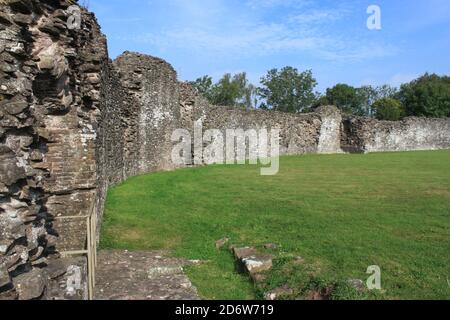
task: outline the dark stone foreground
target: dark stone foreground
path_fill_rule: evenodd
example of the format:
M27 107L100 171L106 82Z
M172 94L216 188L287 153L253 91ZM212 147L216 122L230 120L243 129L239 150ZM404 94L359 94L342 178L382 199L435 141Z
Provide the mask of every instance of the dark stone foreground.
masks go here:
M183 259L169 258L167 252L137 252L115 251L100 251L98 257L98 265L96 275L96 282L95 299L100 300L200 300L197 291L183 271L183 266L190 265L193 263Z

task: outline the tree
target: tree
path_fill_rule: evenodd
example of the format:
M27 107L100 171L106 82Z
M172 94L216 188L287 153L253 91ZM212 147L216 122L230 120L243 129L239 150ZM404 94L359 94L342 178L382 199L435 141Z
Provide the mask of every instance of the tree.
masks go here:
M381 85L383 86L376 87L376 92L377 100L385 98L395 98L398 93L398 88L390 86L391 85Z
M363 86L357 89L361 101L361 105L357 109L361 111L364 115L370 117L374 116L375 112L372 107L375 102L382 99L387 98L394 98L398 92L397 88L386 85L376 87L372 86Z
M234 106L237 100L241 95L238 81L233 81L231 74L225 74L219 82L213 86L212 91L211 103L215 105L228 106Z
M430 74L426 73L426 74L407 84L401 86L398 96L400 100L406 108L406 114L409 116L444 117L450 117L450 76L439 76L435 74Z
M256 107L257 103L256 87L249 82L246 73L239 73L233 76L229 73L224 75L215 85L210 76L204 76L189 83L199 91L211 104L225 106L238 106L250 109Z
M194 81L189 82L193 87L197 89L199 93L209 100L211 96L212 84L213 84L212 79L210 76L205 75L205 76L199 78Z
M364 98L357 89L351 86L344 84L338 84L332 88L327 89L326 94L327 99L330 104L334 105L340 109L344 112L348 114L363 115L364 113L362 106Z
M357 93L360 99L361 105L356 109L360 110L360 113L365 116L373 116L374 110L373 112L372 106L374 102L378 100L377 90L378 89L372 86L361 86L363 87L357 89Z
M314 103L312 108L315 109L322 106L326 106L330 105L330 103L327 98L326 95L318 94L317 94L316 99Z
M314 89L317 85L316 81L313 77L311 69L301 73L295 68L289 66L280 70L276 69L270 70L261 80L262 87L258 88L259 97L266 102L262 106L272 109L276 111L291 112L295 113L300 112L306 112L310 110L316 99L316 94L314 93Z
M244 105L247 110L249 110L256 107L258 104L257 88L252 84L249 84L245 86L244 93Z
M346 113L370 117L374 116L374 111L371 106L378 100L385 98L394 97L398 91L397 89L388 85L378 86L380 87L368 86L364 86L357 88L344 84L339 84L334 87L328 89L325 95L318 96L316 101L314 104L314 108L327 105L335 105Z
M246 73L239 73L233 76L230 74L226 74L212 87L210 101L212 104L226 106L237 106L250 108L252 103L252 98L254 94L254 88L249 82L247 78Z
M382 98L373 104L372 108L375 112L376 118L379 120L385 120L396 121L401 119L404 115L404 109L400 101L392 98Z

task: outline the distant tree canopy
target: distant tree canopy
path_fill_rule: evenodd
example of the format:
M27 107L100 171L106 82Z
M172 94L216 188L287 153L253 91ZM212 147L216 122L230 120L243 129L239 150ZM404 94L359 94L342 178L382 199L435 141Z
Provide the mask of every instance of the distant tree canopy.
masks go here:
M358 90L355 88L346 84L338 84L332 88L326 89L326 96L327 104L335 105L337 107L347 114L351 114L360 115L362 114L361 105L362 107L362 97L358 94Z
M270 70L261 80L262 87L258 88L258 93L265 102L262 103L269 109L272 109L276 111L291 112L295 113L302 112L306 112L310 110L318 96L314 93L314 89L317 85L317 81L313 78L312 71L308 70L300 73L297 69L290 67L286 67L280 70L276 69Z
M439 76L435 74L430 74L426 73L426 74L411 82L401 86L398 96L399 99L405 107L407 116L443 117L450 117L450 76Z
M254 101L256 90L254 86L250 84L245 73L239 73L233 76L227 72L216 84L213 85L212 78L208 76L204 76L190 83L206 98L214 105L229 106L238 106L248 108L254 107Z
M331 88L327 89L325 96L320 97L317 101L316 106L327 105L334 105L340 109L345 113L353 115L373 117L375 112L372 107L374 103L378 100L386 98L391 98L395 96L398 89L385 85L378 87L368 86L364 86L357 88L344 84L338 84Z
M193 87L197 89L199 93L209 99L210 99L210 95L213 83L212 77L206 75L204 76L199 78L194 81L189 82Z
M385 120L396 121L401 119L404 115L404 110L401 102L393 98L383 98L378 100L373 104L372 108L375 112L375 115L378 120Z
M386 85L376 87L372 86L363 86L357 89L361 100L361 105L359 109L361 111L362 115L371 117L374 116L376 111L373 109L373 105L376 101L387 98L394 98L398 92L397 88Z
M208 76L201 77L190 83L214 105L235 106L248 109L257 108L294 113L308 112L317 107L325 105L335 105L345 113L351 115L374 117L385 120L398 120L406 116L445 117L450 117L450 77L433 74L426 74L407 84L403 84L399 90L388 85L378 86L363 86L358 88L342 83L327 89L325 94L321 95L314 91L317 85L316 81L311 70L300 72L295 68L287 66L279 70L274 68L261 78L260 87L252 85L247 78L246 73L226 74L214 85L212 78Z

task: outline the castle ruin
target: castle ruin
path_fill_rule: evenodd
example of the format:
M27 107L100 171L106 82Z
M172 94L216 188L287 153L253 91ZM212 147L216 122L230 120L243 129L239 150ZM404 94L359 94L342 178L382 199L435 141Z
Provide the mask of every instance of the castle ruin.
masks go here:
M70 30L67 26L69 2L61 0L1 0L0 15L0 299L88 299L87 260L83 255L65 256L63 252L73 252L85 248L88 236L84 217L93 215L98 223L96 233L98 237L108 187L123 182L129 177L156 171L177 169L171 162L172 147L171 136L174 129L185 128L192 130L194 122L201 119L205 128L279 128L281 132L281 155L300 155L310 153L325 153L433 150L450 148L450 119L409 118L396 122L378 121L373 119L345 116L334 107L324 107L311 114L290 114L258 110L249 111L209 105L190 85L178 81L176 72L166 61L143 54L126 52L113 61L108 58L107 42L93 14L82 9L81 29Z

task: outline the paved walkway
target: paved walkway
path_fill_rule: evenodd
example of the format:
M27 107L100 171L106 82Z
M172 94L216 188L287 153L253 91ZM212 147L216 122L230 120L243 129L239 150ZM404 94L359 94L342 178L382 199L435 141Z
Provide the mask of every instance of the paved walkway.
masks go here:
M98 264L96 274L96 282L95 299L100 300L200 300L195 288L183 271L183 267L193 263L186 260L173 258L168 258L167 252L138 252L116 251L100 251L98 257Z

